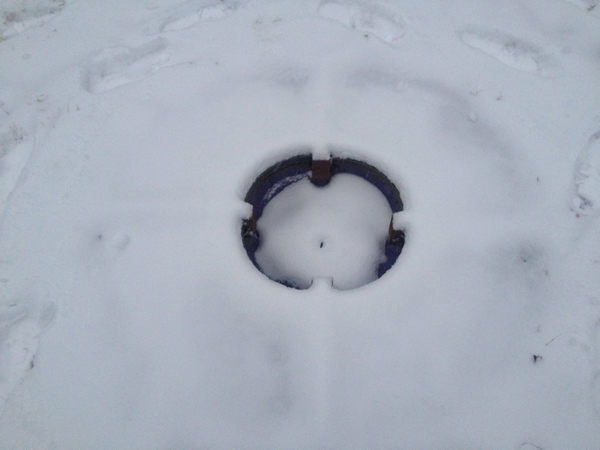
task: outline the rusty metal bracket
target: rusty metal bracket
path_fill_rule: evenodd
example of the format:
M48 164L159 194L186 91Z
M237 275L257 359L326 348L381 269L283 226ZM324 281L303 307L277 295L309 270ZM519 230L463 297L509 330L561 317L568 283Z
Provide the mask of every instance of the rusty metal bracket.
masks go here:
M313 159L311 163L311 177L310 179L313 184L317 186L323 186L327 185L330 181L331 177L331 160L315 160Z
M397 230L393 228L393 215L389 226L388 234L387 243L393 245L403 247L405 240L405 234L403 230Z
M252 209L252 214L250 218L248 219L244 219L243 222L243 228L244 226L243 234L250 233L255 233L257 229L257 222L256 211L254 207Z

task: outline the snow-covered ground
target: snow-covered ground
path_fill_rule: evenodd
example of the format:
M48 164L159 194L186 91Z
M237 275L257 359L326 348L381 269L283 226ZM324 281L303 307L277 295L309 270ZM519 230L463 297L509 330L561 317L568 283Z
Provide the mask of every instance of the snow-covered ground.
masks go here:
M600 449L600 8L597 0L326 1L3 0L0 13L0 449L136 449L185 450L212 448L340 449L344 448L566 450ZM394 267L380 279L353 290L335 290L323 279L301 292L267 280L245 256L239 229L250 211L242 199L255 177L275 161L307 149L363 159L384 171L400 187L406 210L394 216L395 226L406 230L406 247Z

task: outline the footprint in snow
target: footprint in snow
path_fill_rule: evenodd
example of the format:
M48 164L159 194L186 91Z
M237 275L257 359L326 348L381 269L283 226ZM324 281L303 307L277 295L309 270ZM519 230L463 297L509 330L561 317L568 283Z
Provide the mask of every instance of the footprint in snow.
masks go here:
M63 9L67 2L67 0L58 1L54 0L38 0L35 5L26 6L17 2L3 2L6 4L0 6L0 41L14 37L26 30L33 27L41 26L53 18L56 13Z
M597 212L600 208L600 130L591 137L587 146L581 153L578 159L574 180L576 195L573 204L576 213L587 215Z
M106 233L102 232L95 235L90 248L90 262L92 267L102 267L117 260L125 251L131 242L131 238L129 234L125 232L112 232Z
M230 15L234 12L234 8L223 4L204 8L191 14L180 16L171 17L164 21L159 28L160 32L178 31L189 28L201 22L224 18Z
M38 348L39 336L52 322L56 314L56 307L54 303L48 303L37 313L33 307L23 306L10 306L0 309L0 411L9 396L35 366L35 358Z
M163 38L159 37L136 47L110 47L102 50L83 64L81 80L82 86L85 90L91 93L99 93L114 89L120 86L147 78L166 65L170 55L165 51L166 43Z
M459 37L463 43L473 48L481 51L493 57L507 66L515 69L540 75L550 77L559 75L562 69L559 62L544 49L507 33L496 30L473 26L465 26L458 31Z
M11 195L18 183L32 153L34 145L34 140L27 135L27 133L19 128L13 128L6 133L0 133L0 219Z
M405 33L405 25L402 16L390 10L388 10L376 5L354 1L326 1L320 5L318 12L320 16L337 21L349 28L365 33L372 34L385 42L392 43L403 37Z

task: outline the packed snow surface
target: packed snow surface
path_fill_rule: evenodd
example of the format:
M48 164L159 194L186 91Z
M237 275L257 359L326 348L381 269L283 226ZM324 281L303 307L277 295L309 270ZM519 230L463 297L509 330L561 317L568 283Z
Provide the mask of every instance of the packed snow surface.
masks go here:
M0 449L335 449L342 448L568 450L600 449L600 8L597 0L325 1L103 0L4 0L0 12ZM250 209L242 198L256 177L274 162L302 152L361 159L381 169L398 185L406 208L393 216L394 227L406 230L406 245L396 264L380 279L353 290L336 290L322 279L303 292L274 283L254 268L244 251L239 230Z
M384 246L388 233L392 212L387 200L375 186L358 176L347 174L339 174L333 177L327 186L315 187L307 177L287 187L268 203L258 223L261 242L256 259L263 272L273 279L291 282L297 287L309 288L314 278L331 278L334 287L340 289L352 289L377 280L377 270L384 257Z

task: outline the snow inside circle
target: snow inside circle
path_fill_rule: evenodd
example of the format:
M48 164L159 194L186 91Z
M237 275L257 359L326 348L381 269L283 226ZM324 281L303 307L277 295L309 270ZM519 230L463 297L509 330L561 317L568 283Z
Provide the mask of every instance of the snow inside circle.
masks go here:
M344 290L356 288L378 279L377 268L382 261L392 211L385 198L377 188L361 178L348 174L341 174L333 178L328 186L316 187L306 178L289 186L270 201L258 223L258 228L261 238L261 245L256 254L256 259L263 272L273 279L288 280L292 284L302 288L308 288L314 278L331 278L335 288Z

